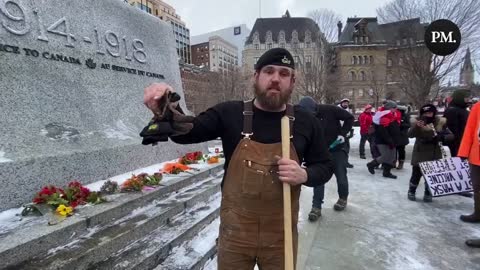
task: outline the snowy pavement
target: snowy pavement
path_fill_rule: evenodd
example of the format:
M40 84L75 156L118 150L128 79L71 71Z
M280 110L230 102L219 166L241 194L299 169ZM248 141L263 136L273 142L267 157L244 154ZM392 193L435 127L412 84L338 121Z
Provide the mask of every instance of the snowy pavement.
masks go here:
M408 163L403 171L394 170L394 174L400 176L395 180L383 178L378 170L374 177L369 174L365 166L367 161L358 158L358 151L351 152L350 162L356 166L348 171L350 194L347 209L343 212L334 212L333 205L338 198L335 177L326 185L326 194L321 219L313 224L308 221L308 215L314 190L306 187L302 189L299 231L299 241L298 270L331 270L340 269L344 270L377 269L420 269L424 270L437 269L480 269L480 250L468 248L464 243L468 237L480 237L480 224L468 224L459 220L459 215L472 213L473 199L455 195L433 199L433 203L428 204L423 202L423 183L418 187L416 203L406 199L411 167Z

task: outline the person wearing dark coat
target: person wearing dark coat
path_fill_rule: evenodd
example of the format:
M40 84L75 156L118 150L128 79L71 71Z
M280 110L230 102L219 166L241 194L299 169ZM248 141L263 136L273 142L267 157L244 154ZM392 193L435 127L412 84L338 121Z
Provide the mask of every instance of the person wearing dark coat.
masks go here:
M439 142L444 143L453 141L453 135L447 127L447 122L446 118L436 116L437 110L435 106L431 104L427 104L421 107L418 118L412 123L411 127L408 131L408 136L411 138L416 138L412 155L411 166L412 164L412 173L409 186L408 195L408 199L412 201L416 201L415 193L422 176L422 175L419 165L420 162L431 161L444 158ZM424 202L432 202L432 195L426 183L425 182Z
M346 209L349 192L347 172L348 154L347 137L352 128L354 120L354 116L346 110L334 105L317 104L313 98L306 96L300 100L299 105L316 116L325 132L325 139L334 162L334 172L337 182L337 189L339 198L337 202L334 206L334 210L341 211ZM322 185L314 188L314 194L312 202L312 208L309 214L309 221L315 221L321 217L321 211L325 193L325 186Z
M399 145L400 137L400 126L396 114L398 113L396 109L398 105L393 101L387 101L384 106L380 108L378 112L374 115L373 121L375 129L375 142L381 155L375 158L367 164L368 171L372 174L376 174L374 168L381 164L383 171L383 177L395 179L398 177L391 173L391 170L394 166L396 159L396 146Z
M452 157L457 157L458 151L467 121L469 113L467 109L469 104L469 100L470 92L467 90L456 90L452 95L452 100L449 105L448 109L444 112L444 116L447 120L447 125L449 129L455 137L453 141L448 144Z
M405 147L409 144L408 131L410 127L410 117L408 113L408 108L405 106L398 106L398 111L400 114L398 118L400 122L400 134L399 141L397 147L397 169L399 170L403 169L404 163L406 156L406 154Z

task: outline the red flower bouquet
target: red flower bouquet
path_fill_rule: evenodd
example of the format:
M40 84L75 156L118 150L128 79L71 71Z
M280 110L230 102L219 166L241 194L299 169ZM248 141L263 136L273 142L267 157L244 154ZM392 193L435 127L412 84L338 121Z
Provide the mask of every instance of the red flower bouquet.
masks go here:
M204 159L203 157L203 153L200 151L196 151L198 152L191 152L186 154L177 161L180 163L186 165L193 164L197 164L198 162L199 161Z

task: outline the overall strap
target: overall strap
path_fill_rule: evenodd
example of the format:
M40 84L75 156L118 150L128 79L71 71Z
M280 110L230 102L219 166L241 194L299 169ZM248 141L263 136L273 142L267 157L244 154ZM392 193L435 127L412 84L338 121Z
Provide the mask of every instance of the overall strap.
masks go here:
M287 106L286 111L286 115L289 119L290 133L290 139L294 138L293 137L293 124L295 120L294 113L294 108L292 104L288 103Z
M253 100L247 100L249 101L244 101L243 118L243 130L241 134L245 137L244 138L250 139L250 136L254 135L253 134L252 126L253 120Z

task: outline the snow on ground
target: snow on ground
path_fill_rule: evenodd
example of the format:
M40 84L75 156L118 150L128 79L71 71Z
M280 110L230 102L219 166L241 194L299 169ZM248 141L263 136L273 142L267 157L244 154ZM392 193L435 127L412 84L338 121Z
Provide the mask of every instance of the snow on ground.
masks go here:
M411 166L406 165L404 170L392 170L399 178L394 180L383 178L380 171L373 175L369 174L366 167L367 160L358 159L358 147L353 146L349 161L356 167L348 170L350 192L347 209L342 212L333 211L333 206L338 198L336 181L334 177L326 184L325 202L323 206L321 219L313 223L308 221L308 213L311 208L313 189L303 186L300 205L298 269L306 270L323 269L359 270L366 269L423 269L427 270L440 269L478 269L478 250L468 248L463 242L470 237L480 237L480 227L475 224L462 223L459 219L459 215L471 213L473 206L473 199L456 195L434 198L433 203L426 203L422 201L424 187L422 181L417 191L417 203L407 200L408 183L411 173Z
M11 162L13 161L5 157L5 153L6 154L4 151L0 151L0 163Z
M23 209L23 207L19 208L10 209L2 212L0 212L0 235L14 228L20 224L24 219L21 215L21 213Z

